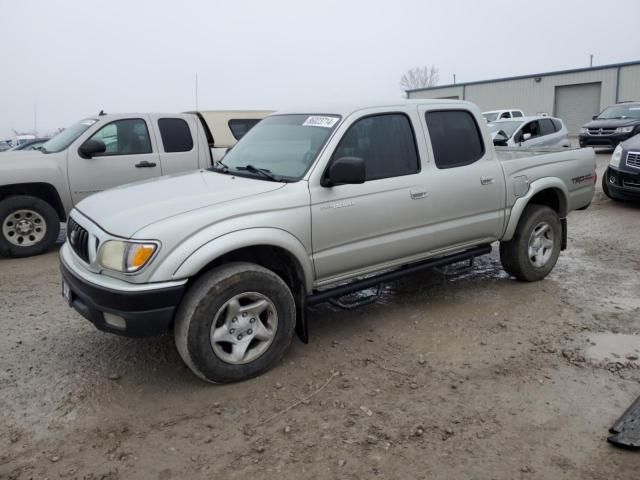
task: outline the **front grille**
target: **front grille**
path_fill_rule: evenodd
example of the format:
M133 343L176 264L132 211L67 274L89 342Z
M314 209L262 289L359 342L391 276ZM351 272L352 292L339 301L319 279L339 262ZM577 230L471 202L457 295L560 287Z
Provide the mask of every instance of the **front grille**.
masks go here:
M89 236L88 232L71 218L69 216L67 223L67 239L73 250L78 256L86 262L89 263Z
M637 168L640 169L640 152L628 152L627 154L626 161L626 165L633 168Z
M616 128L589 128L588 130L590 135L611 135L615 132Z

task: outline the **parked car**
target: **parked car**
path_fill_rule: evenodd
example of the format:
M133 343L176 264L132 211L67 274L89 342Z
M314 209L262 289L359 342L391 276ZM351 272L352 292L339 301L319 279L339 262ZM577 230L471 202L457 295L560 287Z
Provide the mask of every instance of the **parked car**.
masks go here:
M0 141L0 152L4 152L9 150L12 148L11 145L4 141Z
M526 117L516 120L501 120L487 124L496 145L509 146L520 146L529 148L546 147L571 147L571 142L568 136L568 130L562 121L557 118L545 116L538 117Z
M72 206L82 199L96 192L131 182L194 169L212 167L215 158L219 158L260 118L266 116L268 112L239 112L224 111L177 114L154 114L142 113L99 115L85 119L66 129L41 146L41 151L3 153L0 162L0 256L23 257L45 252L54 244L58 236L61 221L65 221ZM238 125L244 125L240 131Z
M39 150L42 145L51 139L47 137L48 138L37 138L28 140L9 149L9 151L22 151Z
M640 201L640 134L635 136L619 144L615 149L613 153L608 167L602 179L602 188L604 193L610 198L614 200L623 200Z
M599 114L593 117L592 121L586 124L580 129L579 138L580 146L605 147L614 148L620 143L632 137L640 132L640 102L626 102L617 104L608 107Z
M491 122L499 120L524 117L524 114L522 110L510 109L504 109L502 110L494 110L490 111L482 112L482 116L486 119L487 122Z
M593 196L596 164L593 149L522 153L496 152L480 110L466 101L415 100L390 104L340 108L325 106L272 114L252 129L216 167L162 178L95 194L76 205L70 215L67 240L60 253L65 301L101 330L125 336L147 336L173 329L179 354L196 375L211 382L239 381L262 373L283 357L296 330L304 342L308 339L305 307L427 268L467 260L491 251L491 243L499 240L501 262L506 271L523 282L541 280L552 270L566 242L568 212L588 206Z

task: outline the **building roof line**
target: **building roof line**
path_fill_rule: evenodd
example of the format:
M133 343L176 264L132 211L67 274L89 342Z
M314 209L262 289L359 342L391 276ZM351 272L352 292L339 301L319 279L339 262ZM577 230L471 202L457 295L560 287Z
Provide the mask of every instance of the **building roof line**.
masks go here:
M506 81L526 79L531 78L552 76L566 74L587 72L600 70L630 66L640 65L640 60L627 62L580 68L565 70L560 70L541 73L530 74L515 76L498 78L476 81L466 82L429 87L405 90L406 93L410 93L423 91L427 91L448 88L491 83Z

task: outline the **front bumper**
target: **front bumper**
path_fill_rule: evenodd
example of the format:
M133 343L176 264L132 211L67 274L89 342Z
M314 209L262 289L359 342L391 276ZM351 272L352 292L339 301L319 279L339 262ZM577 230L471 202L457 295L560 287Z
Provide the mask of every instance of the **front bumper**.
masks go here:
M592 147L615 148L620 143L632 137L635 133L631 132L632 133L624 133L605 135L585 135L583 134L579 135L579 141L580 147Z
M186 284L176 285L160 288L151 288L147 290L119 290L94 284L73 273L61 259L60 265L63 282L66 284L69 304L84 317L93 323L98 329L123 336L134 337L143 337L161 334L169 329L173 321L173 317L186 289Z
M640 201L640 172L637 174L627 172L615 169L613 167L609 166L606 171L604 180L606 183L609 196L613 198L623 200Z

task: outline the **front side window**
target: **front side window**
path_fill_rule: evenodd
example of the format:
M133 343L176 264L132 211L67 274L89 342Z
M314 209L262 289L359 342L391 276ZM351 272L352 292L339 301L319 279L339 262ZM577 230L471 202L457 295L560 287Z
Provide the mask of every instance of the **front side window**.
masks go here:
M350 126L337 147L332 158L337 159L343 157L361 157L365 162L366 180L372 180L407 175L417 173L420 169L416 145L412 127L407 115L394 113L371 116L360 119Z
M191 151L193 148L193 141L191 132L187 123L184 119L178 118L160 118L158 121L158 125L163 145L163 148L166 153L185 152Z
M340 116L321 114L293 114L289 115L273 115L262 120L253 128L227 153L222 162L224 166L236 173L241 172L245 175L260 178L265 178L257 174L251 174L250 170L262 169L267 171L278 178L290 181L300 180L313 163L340 120Z
M228 125L235 139L239 140L261 120L259 119L233 119L228 121Z
M152 153L152 150L148 131L145 120L139 119L124 119L109 123L93 135L91 139L102 141L106 147L105 153L98 154L104 156L113 155L126 155Z
M511 118L511 114L509 112L505 112L499 117L502 119L507 119Z
M477 123L470 112L463 110L450 110L448 111L431 111L426 113L426 120L434 155L435 165L440 169L454 168L471 164L480 159L484 154L484 146Z
M539 125L537 121L533 121L524 125L523 127L515 138L516 142L520 142L525 141L523 137L526 133L530 134L530 139L536 138L536 137L540 136L540 130Z

